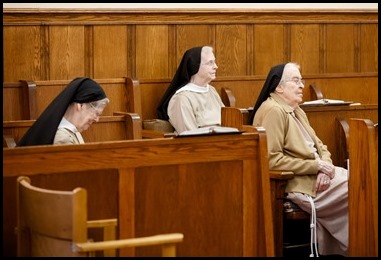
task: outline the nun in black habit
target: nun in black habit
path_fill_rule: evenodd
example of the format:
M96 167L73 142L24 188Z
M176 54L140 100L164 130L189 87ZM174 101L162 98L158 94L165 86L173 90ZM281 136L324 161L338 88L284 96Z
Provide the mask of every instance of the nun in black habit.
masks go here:
M271 92L275 91L276 88L279 84L281 80L283 74L284 68L286 64L278 64L280 65L273 66L270 70L258 98L252 111L250 116L250 120L249 124L252 125L253 123L254 116L256 112L262 103L269 97Z
M42 145L53 144L54 139L59 125L64 116L66 111L71 103L75 102L81 104L95 102L104 99L108 100L104 91L100 85L92 79L84 77L79 77L70 82L64 89L46 108L17 144L17 146L23 146Z
M304 80L300 71L300 66L296 63L291 62L272 67L270 71L251 115L252 125L266 128L269 169L280 171L294 171L294 177L288 180L285 190L287 198L311 215L311 242L310 246L311 252L310 256L329 255L338 255L347 256L348 252L348 171L342 167L334 166L327 146L319 138L309 122L307 115L299 105L303 99Z
M183 57L174 77L163 97L157 109L158 117L163 120L167 120L174 127L175 131L179 134L185 131L193 131L201 128L215 126L221 124L221 109L224 105L216 89L209 83L215 79L218 67L215 61L215 57L211 46L205 46L201 47L195 47L188 50L184 53Z
M175 93L179 89L189 83L192 76L198 72L200 66L201 60L201 54L202 46L194 47L187 50L184 54L176 72L169 86L163 96L157 108L157 114L159 119L165 120L169 120L168 112L167 111L169 102L171 98Z

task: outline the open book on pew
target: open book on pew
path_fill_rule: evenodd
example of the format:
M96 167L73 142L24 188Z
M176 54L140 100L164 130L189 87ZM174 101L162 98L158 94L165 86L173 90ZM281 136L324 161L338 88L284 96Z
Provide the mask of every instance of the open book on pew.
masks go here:
M204 135L226 134L238 134L243 132L245 131L241 131L237 128L220 126L210 126L208 127L204 127L193 130L184 131L177 135L177 137L189 136Z
M317 106L342 105L349 105L353 103L352 101L337 100L333 99L329 99L323 98L324 99L320 99L309 101L307 101L299 105L302 106Z

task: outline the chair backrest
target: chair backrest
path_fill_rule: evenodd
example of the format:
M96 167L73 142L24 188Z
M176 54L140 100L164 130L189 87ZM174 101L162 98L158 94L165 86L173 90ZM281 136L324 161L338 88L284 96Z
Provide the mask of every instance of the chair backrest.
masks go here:
M103 252L103 256L116 256L116 250L129 247L145 247L157 245L161 245L161 252L162 256L176 256L176 244L183 241L184 234L180 233L170 233L141 237L137 237L117 240L116 237L117 218L107 219L87 220L87 191L83 188L76 188L71 191L67 191L51 190L32 186L30 178L25 176L20 176L17 180L17 226L16 230L17 236L17 256L96 256L95 252ZM103 241L95 241L87 236L89 229L103 229Z
M87 229L86 225L87 217L87 191L82 188L77 188L72 191L58 191L39 188L32 186L30 178L22 176L17 179L17 232L18 236L17 243L17 256L82 256L87 254L77 252L77 250L72 250L73 244L79 243L87 241Z

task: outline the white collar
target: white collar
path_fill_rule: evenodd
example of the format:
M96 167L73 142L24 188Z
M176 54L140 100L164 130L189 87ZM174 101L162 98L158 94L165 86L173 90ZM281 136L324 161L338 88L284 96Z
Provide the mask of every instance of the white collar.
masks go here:
M59 128L64 128L69 130L73 132L73 133L78 132L79 132L75 126L76 125L74 125L66 119L63 117L58 127Z
M189 83L187 84L178 90L177 90L175 94L176 94L183 91L189 91L199 93L205 93L209 91L209 85L208 83L206 87L201 87L193 83Z

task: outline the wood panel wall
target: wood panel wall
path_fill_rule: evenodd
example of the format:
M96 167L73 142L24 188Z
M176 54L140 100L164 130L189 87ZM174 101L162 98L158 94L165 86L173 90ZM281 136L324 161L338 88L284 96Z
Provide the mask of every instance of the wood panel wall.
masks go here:
M71 10L5 9L3 13L3 82L16 82L20 80L70 80L79 76L86 76L98 79L129 77L139 80L141 84L142 100L142 120L156 118L156 106L174 74L185 50L191 47L201 45L212 45L215 49L215 53L218 66L217 79L211 83L219 90L224 86L232 89L237 101L237 107L253 107L270 67L276 64L291 61L299 62L307 85L314 83L322 90L326 98L347 100L367 104L378 103L378 10L361 11L357 10L235 10L110 10L105 9L85 10ZM22 104L13 89L3 89L3 102ZM309 100L309 89L305 89L305 100Z
M3 13L3 81L16 81L20 79L41 80L66 80L81 76L87 76L95 78L115 78L127 75L139 79L172 78L179 62L185 50L196 45L210 45L214 46L218 67L218 77L240 77L266 75L270 67L281 62L293 61L301 63L303 75L312 74L358 73L378 72L378 10L231 10L101 10L73 10L5 9Z

